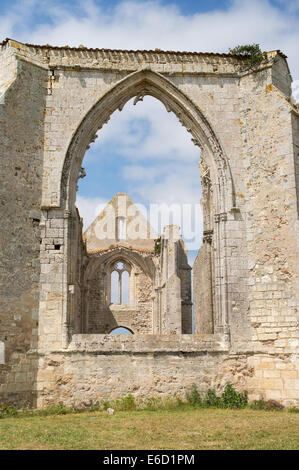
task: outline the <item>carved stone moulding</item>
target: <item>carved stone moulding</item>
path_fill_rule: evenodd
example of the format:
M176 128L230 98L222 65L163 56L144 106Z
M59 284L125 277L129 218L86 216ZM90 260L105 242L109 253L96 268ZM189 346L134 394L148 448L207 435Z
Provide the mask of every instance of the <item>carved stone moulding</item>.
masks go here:
M212 243L213 235L213 230L205 230L203 233L203 243L207 243L211 244Z
M227 220L227 213L225 212L222 213L214 214L214 217L215 223L218 223L222 221L222 222Z

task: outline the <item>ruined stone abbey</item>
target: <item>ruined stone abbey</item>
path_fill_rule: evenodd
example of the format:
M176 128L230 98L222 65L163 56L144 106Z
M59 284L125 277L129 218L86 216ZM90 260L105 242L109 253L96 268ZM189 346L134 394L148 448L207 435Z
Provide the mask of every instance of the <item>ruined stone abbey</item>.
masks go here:
M136 396L181 395L194 383L203 391L213 387L220 391L228 381L239 390L248 390L249 399L274 399L287 406L299 405L298 324L298 304L299 109L291 95L291 77L286 58L280 51L269 52L263 62L250 69L244 58L228 54L162 51L134 51L43 46L24 44L8 39L0 44L0 129L1 167L0 204L1 210L0 247L0 401L9 401L41 407L58 402L81 405L132 393ZM83 234L81 217L75 203L78 179L82 176L82 163L86 150L114 111L123 107L133 97L138 101L147 95L157 98L186 127L199 153L204 223L203 242L193 266L193 297L191 293L191 271L179 226L169 225L158 236L127 194L117 194ZM134 334L128 335L109 334L120 325ZM192 330L192 301L194 325Z

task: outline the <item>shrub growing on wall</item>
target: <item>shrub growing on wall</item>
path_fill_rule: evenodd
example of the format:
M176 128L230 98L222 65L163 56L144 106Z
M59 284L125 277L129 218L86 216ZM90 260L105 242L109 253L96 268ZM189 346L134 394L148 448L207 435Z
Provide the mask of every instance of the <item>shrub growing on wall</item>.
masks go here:
M261 51L259 44L252 44L250 45L239 45L233 48L229 48L229 53L236 56L243 57L245 61L245 62L249 67L253 67L259 65L262 60L266 59L266 57L267 57L265 53Z

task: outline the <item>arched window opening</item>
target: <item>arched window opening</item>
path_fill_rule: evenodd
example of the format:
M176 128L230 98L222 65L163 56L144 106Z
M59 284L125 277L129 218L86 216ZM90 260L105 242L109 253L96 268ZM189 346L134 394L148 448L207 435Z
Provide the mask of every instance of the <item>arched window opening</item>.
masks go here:
M109 334L113 335L118 334L131 334L132 336L133 332L131 330L125 327L117 327L113 329Z
M189 252L183 247L175 258L182 287L175 295L181 307L182 323L182 332L192 333L191 267L202 244L203 223L202 209L199 203L202 196L201 181L198 163L201 157L198 138L190 139L188 122L187 131L178 120L175 105L171 114L167 105L153 94L142 99L130 98L125 107L120 105L121 113L117 111L111 115L108 126L100 126L101 137L88 149L89 157L85 165L87 178L80 177L78 181L79 190L77 202L84 225L84 238L87 250L92 256L116 246L119 250L119 258L108 264L107 277L97 288L105 300L105 306L110 305L110 312L115 322L116 315L123 315L126 309L134 316L139 317L138 308L145 308L149 312L149 319L140 327L147 331L164 332L164 326L162 320L165 301L156 301L170 287L161 281L162 291L153 291L152 286L144 273L140 272L123 261L121 249L142 251L146 269L153 250L151 245L154 231L158 237L164 233L164 228L173 224L181 227L180 234ZM209 167L204 167L205 181L210 182ZM157 265L152 268L153 276L159 271L160 261L156 257ZM92 323L92 314L86 313L87 322ZM214 220L210 213L214 208L212 207L205 219ZM91 215L92 202L96 216ZM132 205L130 199L130 193L135 197ZM205 229L213 230L205 221ZM99 197L108 203L99 203ZM85 212L90 219L86 221ZM207 162L209 154L207 149Z
M121 304L125 304L129 303L130 299L129 292L130 279L130 275L127 267L124 262L120 261L116 261L118 262L114 263L113 270L111 273L111 303Z
M121 292L122 303L129 303L129 279L130 277L128 271L123 271L121 276L122 280L121 278L122 294Z
M111 274L111 303L119 303L119 274L117 271L113 271Z

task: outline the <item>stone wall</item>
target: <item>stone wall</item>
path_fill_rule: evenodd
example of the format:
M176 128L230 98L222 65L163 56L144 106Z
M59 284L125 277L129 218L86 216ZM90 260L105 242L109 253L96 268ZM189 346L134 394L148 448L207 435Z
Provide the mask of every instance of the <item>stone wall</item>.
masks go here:
M38 398L38 406L43 407L61 401L67 405L94 403L103 399L118 398L130 393L137 397L164 396L178 394L183 398L194 382L199 389L205 391L210 387L221 391L228 380L239 390L244 389L248 377L253 373L247 366L246 355L229 354L220 337L212 335L184 335L180 337L149 335L116 336L104 335L75 335L67 351L60 351L40 358L37 382Z
M297 198L297 205L298 217L299 215L299 112L297 113L292 113L292 121L293 133L294 155L295 179L296 190Z
M110 283L111 269L107 269L107 265L100 265L91 278L89 277L84 294L85 299L86 333L97 333L99 334L108 333L115 328L120 327L125 327L136 333L141 333L148 334L153 332L153 303L152 299L153 293L153 282L151 278L141 271L139 267L133 265L130 275L131 293L131 297L129 303L121 303L119 304L110 302L110 292L111 288Z
M210 246L205 242L201 247L195 260L193 266L193 290L194 294L193 298L194 310L195 313L194 318L194 334L212 334L214 329L213 312L212 278L211 273L211 261Z
M178 266L178 273L181 283L181 300L182 334L188 334L192 333L192 294L191 271L192 269L188 263L188 258L186 249L182 241L178 241L178 256L177 260Z
M298 398L298 347L299 343L298 324L298 261L298 226L296 192L294 173L294 157L292 127L291 121L293 112L285 95L277 88L269 82L269 78L265 74L263 85L258 88L255 80L249 76L243 78L241 86L248 95L241 108L243 151L246 156L244 163L248 176L246 180L245 209L248 255L248 313L251 324L251 346L256 355L249 361L254 365L255 373L253 381L249 382L251 387L268 397L272 396L284 400ZM248 349L248 342L246 336L243 340L243 347Z
M5 345L5 364L0 364L0 384L4 382L15 363L31 347L36 347L39 316L39 287L40 265L39 253L40 241L40 210L42 190L44 139L44 119L47 72L31 63L17 60L12 51L8 49L1 57L1 75L0 120L0 173L1 177L0 192L1 221L0 228L0 245L1 249L0 278L1 313L0 318L0 339Z
M87 251L91 253L100 250L108 249L111 245L117 245L120 240L117 235L117 222L118 218L123 219L124 223L123 231L125 235L121 241L123 246L135 249L153 251L154 249L154 241L158 236L143 215L129 197L126 193L117 193L109 202L102 211L84 232L83 237L86 242Z

